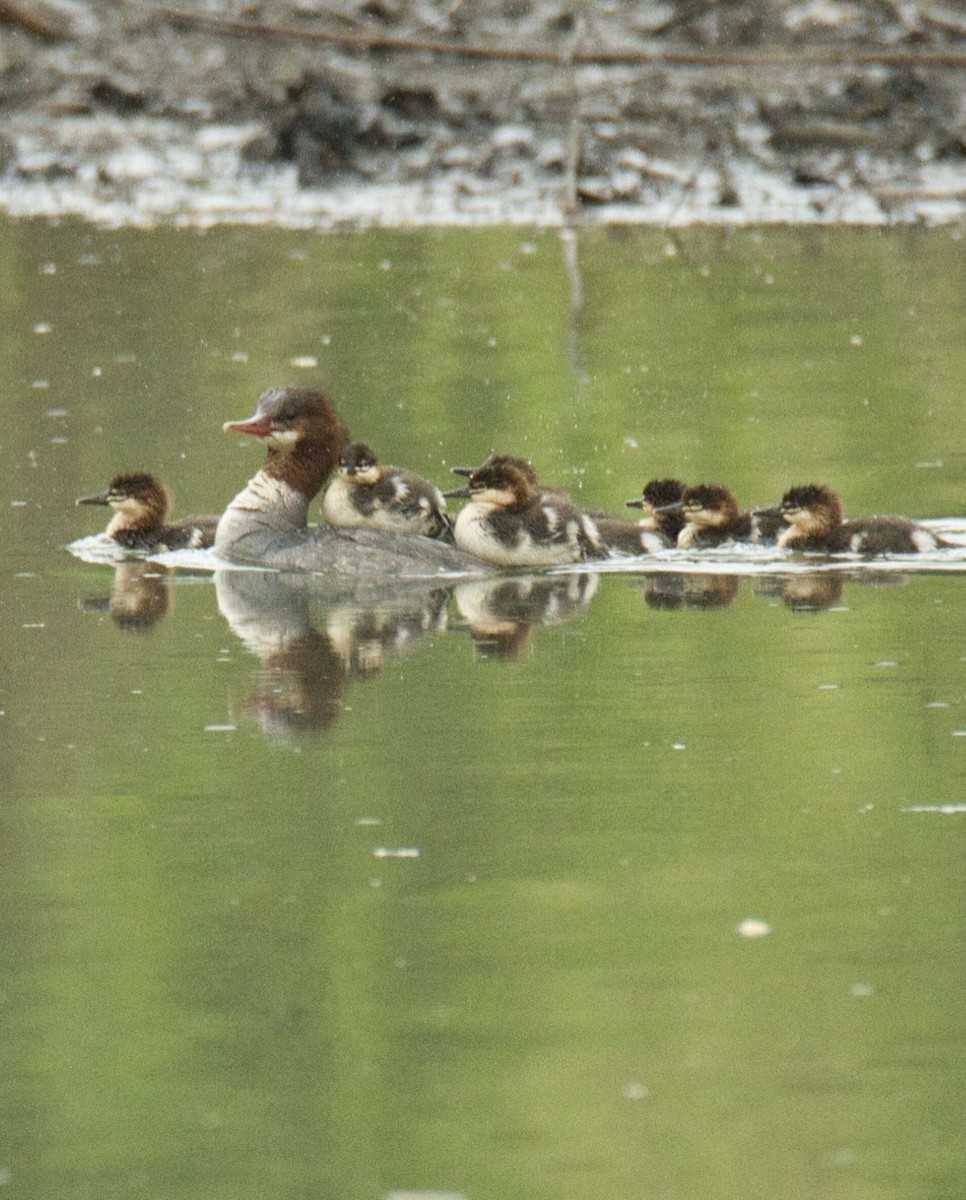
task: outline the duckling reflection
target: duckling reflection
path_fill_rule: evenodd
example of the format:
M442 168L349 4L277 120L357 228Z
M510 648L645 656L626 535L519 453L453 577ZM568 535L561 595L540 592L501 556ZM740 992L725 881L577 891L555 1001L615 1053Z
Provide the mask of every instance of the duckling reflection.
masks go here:
M794 611L819 611L838 605L843 599L845 572L810 572L761 577L755 581L755 594L767 597L778 597L786 606Z
M445 611L449 590L438 586L406 587L389 592L379 588L333 590L331 583L312 577L253 571L218 571L214 575L218 607L231 629L261 664L254 695L245 708L256 715L265 733L283 737L330 729L341 719L350 679L375 676L393 655L409 651L419 639L445 627ZM313 606L319 604L319 619L313 619Z
M433 588L423 595L422 603L402 612L381 607L361 607L357 605L340 605L327 612L325 628L330 640L345 663L351 676L365 678L381 671L388 658L401 657L412 651L421 639L446 630L448 621L447 609L450 592L447 588Z
M711 610L727 608L733 603L740 590L740 577L734 574L681 573L670 572L647 574L639 577L634 586L644 592L645 602L650 608L668 610L684 608Z
M142 635L151 632L171 610L173 603L173 590L171 586L171 572L157 565L139 559L128 559L116 565L109 597L95 597L82 600L79 604L84 611L108 612L113 623L125 632Z
M478 657L510 660L520 659L529 647L533 631L538 626L558 625L577 618L586 611L598 588L598 576L590 574L571 574L556 576L525 576L463 582L455 588L454 595L459 612L469 628Z

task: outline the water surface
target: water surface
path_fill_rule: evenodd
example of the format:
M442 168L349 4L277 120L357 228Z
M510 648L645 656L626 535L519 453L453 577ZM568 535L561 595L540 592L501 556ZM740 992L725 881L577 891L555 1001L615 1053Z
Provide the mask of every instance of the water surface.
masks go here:
M962 517L963 245L954 233L597 234L579 239L576 273L556 235L498 231L319 238L267 232L109 234L69 225L0 225L5 488L0 741L6 867L0 884L3 1183L14 1196L380 1197L433 1191L474 1198L820 1196L898 1200L964 1195L963 901L966 641L962 575L923 572L762 578L641 574L491 582L441 590L330 598L304 582L244 574L180 576L80 564L61 547L96 527L96 511L71 506L122 468L155 469L173 484L180 512L219 510L257 465L258 448L219 433L223 419L246 416L263 387L288 380L329 386L356 435L437 480L495 448L529 454L545 478L615 510L655 473L731 481L746 504L775 500L790 483L823 479L840 487L851 511Z

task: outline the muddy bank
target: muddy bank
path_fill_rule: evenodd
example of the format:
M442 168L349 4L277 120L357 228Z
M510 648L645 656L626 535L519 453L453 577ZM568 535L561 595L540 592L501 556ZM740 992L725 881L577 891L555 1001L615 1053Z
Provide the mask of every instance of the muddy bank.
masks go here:
M966 19L952 6L892 2L716 3L694 0L656 5L373 0L193 3L177 9L111 0L0 0L1 207L18 215L78 212L100 221L274 221L299 226L517 221L553 223L579 218L663 223L788 221L929 222L961 220L966 210Z

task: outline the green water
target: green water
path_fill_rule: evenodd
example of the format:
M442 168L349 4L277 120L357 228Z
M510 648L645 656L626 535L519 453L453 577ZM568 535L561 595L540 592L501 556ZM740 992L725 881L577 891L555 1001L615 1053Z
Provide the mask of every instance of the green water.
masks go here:
M143 611L124 616L110 570L76 562L61 547L96 528L97 511L72 506L120 469L154 469L173 484L180 512L218 510L255 468L259 450L219 431L273 382L325 382L357 435L437 480L495 448L529 454L545 478L615 510L654 473L731 481L746 504L775 500L790 483L825 479L841 488L851 512L963 515L964 243L951 231L581 236L578 297L557 235L516 231L320 238L268 232L140 233L0 224L3 493L0 872L0 1192L21 1198L376 1199L421 1192L481 1199L961 1200L966 1195L964 905L965 813L929 811L966 803L966 578L928 574L797 584L610 576L555 594L395 596L366 607L286 589L245 610L260 581L125 581Z

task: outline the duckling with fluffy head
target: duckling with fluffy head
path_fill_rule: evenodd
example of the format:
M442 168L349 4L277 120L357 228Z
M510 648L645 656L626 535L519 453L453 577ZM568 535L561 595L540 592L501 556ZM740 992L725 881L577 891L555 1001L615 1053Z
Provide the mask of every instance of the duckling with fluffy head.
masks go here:
M192 516L176 522L169 521L172 505L171 492L165 483L153 475L145 472L116 474L103 492L79 497L76 505L94 505L110 507L113 514L104 533L125 549L154 553L187 548L206 548L213 545L219 518L213 515Z
M716 547L730 541L752 541L753 525L751 514L742 512L734 494L727 486L720 484L698 484L685 488L680 500L657 509L661 513L682 513L685 523L677 537L677 547L685 549Z
M470 477L475 471L485 468L512 468L520 472L538 493L543 501L551 505L558 505L563 502L577 508L592 522L605 549L624 555L637 556L642 554L658 552L672 543L657 535L651 527L629 521L603 510L582 508L575 503L567 492L560 488L541 482L529 460L504 454L492 453L480 468L457 467L451 468L455 474Z
M523 469L505 456L498 456L470 473L467 486L447 494L468 496L470 501L455 518L454 533L457 547L498 567L544 567L608 557L609 553L592 520L561 492L551 495L542 492L532 471Z
M685 524L683 509L674 507L682 500L686 487L684 483L675 478L651 479L644 487L641 496L625 502L625 507L642 509L642 517L639 523L640 527L660 534L670 546L676 545L678 536Z
M905 518L893 516L878 516L857 520L845 520L841 501L837 493L827 485L809 484L795 486L785 493L780 506L782 516L788 527L778 537L778 547L803 552L836 553L848 552L870 556L890 554L929 553L952 545L927 528Z
M422 534L429 537L452 541L452 523L446 512L446 502L441 492L435 485L409 470L381 463L375 452L368 444L359 442L346 447L341 454L335 478L329 483L322 500L322 515L330 525L345 528L374 528Z

